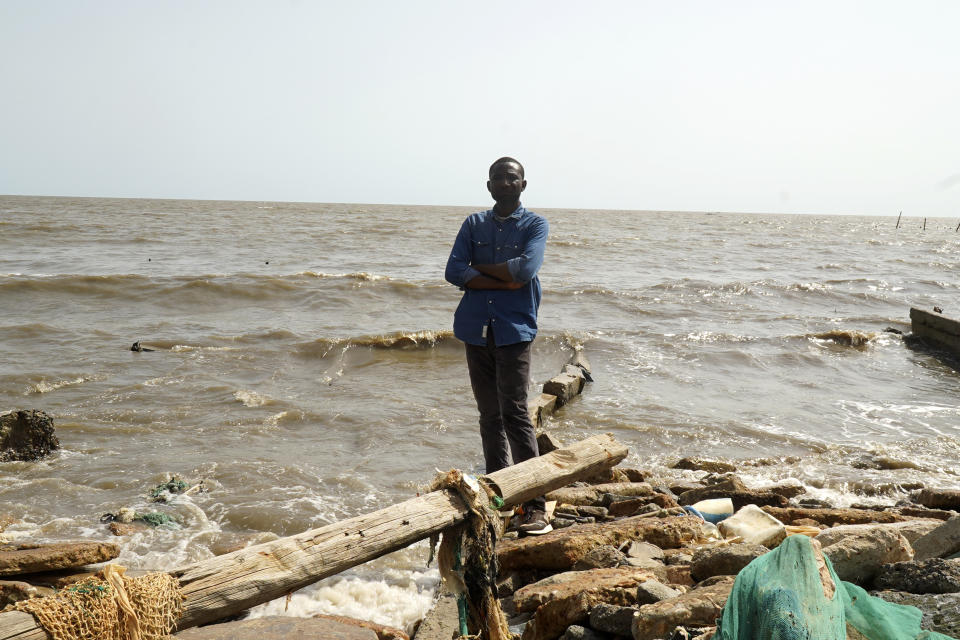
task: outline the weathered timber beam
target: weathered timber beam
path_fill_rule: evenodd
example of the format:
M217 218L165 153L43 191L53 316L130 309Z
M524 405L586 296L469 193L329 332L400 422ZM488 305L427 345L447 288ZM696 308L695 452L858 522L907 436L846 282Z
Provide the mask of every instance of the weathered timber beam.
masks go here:
M629 449L607 434L601 434L485 476L490 484L507 505L515 505L571 483L602 469L613 467L627 456Z
M320 580L428 537L464 520L468 510L458 495L449 491L437 491L367 514L270 542L245 548L174 571L186 596L184 613L176 627L180 630L232 615L284 595ZM627 455L627 449L608 435L599 435L488 475L487 479L507 504L515 504L558 488L603 468L614 466ZM0 613L0 640L47 640L48 636L30 615L20 612Z

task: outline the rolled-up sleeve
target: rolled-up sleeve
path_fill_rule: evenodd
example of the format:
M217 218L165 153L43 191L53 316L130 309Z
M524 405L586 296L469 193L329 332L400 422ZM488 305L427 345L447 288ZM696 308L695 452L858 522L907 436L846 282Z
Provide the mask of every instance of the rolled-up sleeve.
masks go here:
M445 274L445 280L458 287L464 288L469 281L482 274L471 266L471 232L469 221L465 220L458 233L446 265Z
M549 228L547 220L539 217L531 226L528 232L529 234L525 242L522 254L518 257L507 260L506 264L512 278L516 282L528 282L536 276L543 262Z

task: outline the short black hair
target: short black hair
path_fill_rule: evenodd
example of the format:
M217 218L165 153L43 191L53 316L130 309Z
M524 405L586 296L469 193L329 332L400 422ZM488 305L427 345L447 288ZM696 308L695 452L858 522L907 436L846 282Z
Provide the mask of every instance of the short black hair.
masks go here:
M521 178L525 178L525 174L523 166L519 161L511 157L501 157L495 161L490 167L488 173L488 177L493 175L494 169L499 165L507 163L513 163L517 165L520 169Z

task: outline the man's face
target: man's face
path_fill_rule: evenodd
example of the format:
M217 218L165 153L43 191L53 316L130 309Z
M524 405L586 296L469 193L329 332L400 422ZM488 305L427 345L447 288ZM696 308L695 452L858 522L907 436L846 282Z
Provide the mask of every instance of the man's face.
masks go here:
M519 199L520 195L526 187L527 183L522 174L522 170L518 164L510 162L505 162L496 165L490 175L487 185L488 190L496 202L511 202Z

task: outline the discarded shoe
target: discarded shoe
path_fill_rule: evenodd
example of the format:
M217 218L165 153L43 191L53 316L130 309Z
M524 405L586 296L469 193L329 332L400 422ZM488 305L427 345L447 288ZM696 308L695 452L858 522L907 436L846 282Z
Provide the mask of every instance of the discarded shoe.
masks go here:
M522 535L539 535L547 533L553 530L552 525L547 521L545 512L535 510L526 511L519 517L517 527L518 532Z

